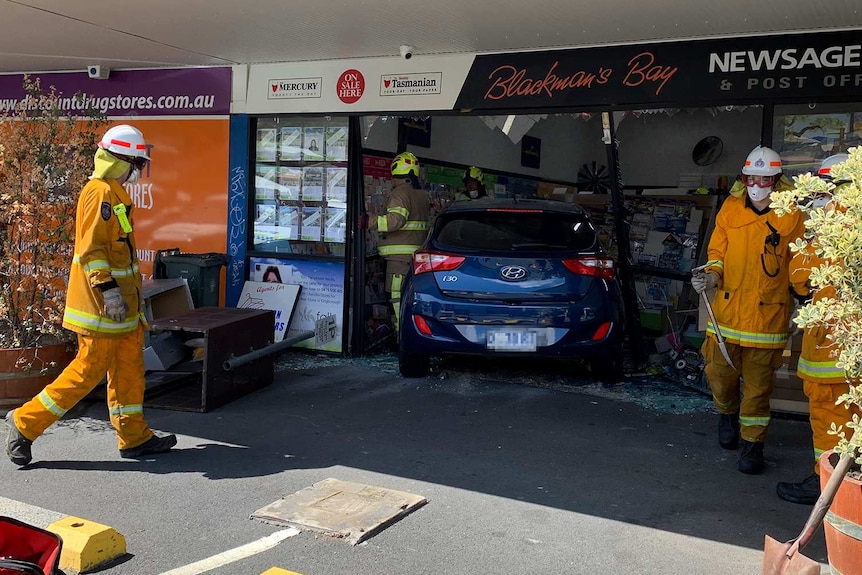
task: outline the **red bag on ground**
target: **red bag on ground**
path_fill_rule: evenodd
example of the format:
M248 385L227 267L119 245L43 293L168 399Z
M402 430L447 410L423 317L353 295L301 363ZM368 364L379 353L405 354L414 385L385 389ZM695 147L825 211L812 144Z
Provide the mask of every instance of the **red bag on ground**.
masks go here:
M58 572L62 544L62 540L58 535L11 518L0 516L0 575L19 575L23 574L40 575L53 575Z

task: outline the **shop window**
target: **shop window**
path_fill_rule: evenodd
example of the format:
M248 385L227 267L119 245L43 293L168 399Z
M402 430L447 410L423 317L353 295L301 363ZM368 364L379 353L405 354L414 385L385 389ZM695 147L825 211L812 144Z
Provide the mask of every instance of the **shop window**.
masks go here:
M347 224L348 118L300 117L258 118L255 125L255 140L253 154L255 164L253 220L253 247L255 251L264 252L343 257Z
M862 143L862 103L781 105L775 106L773 129L773 148L781 155L784 173L789 176L810 172L816 172L822 160L833 154L847 152L848 148L858 146Z

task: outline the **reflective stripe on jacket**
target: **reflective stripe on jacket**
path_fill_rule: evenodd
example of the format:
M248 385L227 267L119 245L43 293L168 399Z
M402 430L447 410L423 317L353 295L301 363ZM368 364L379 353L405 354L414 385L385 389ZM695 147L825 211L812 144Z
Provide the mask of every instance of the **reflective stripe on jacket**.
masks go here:
M826 338L830 332L828 328L823 325L804 329L799 362L797 368L797 373L800 378L814 381L825 384L844 383L846 379L844 370L837 367L837 355L833 357L832 352L838 352L838 345ZM791 279L794 283L798 282L807 283L813 269L817 268L828 260L812 255L796 254L791 261ZM828 286L817 291L813 296L812 301L836 297L836 291L834 287Z
M723 336L728 341L745 347L780 349L786 346L791 299L789 269L791 254L788 245L804 234L803 214L798 211L779 218L771 209L762 215L747 206L747 196L742 198L728 197L719 211L708 247L708 264L706 271L718 276L718 286L712 307ZM794 282L793 290L800 295L808 294L803 282ZM776 246L765 242L772 232L769 225L779 234ZM715 335L714 327L709 322L707 333Z
M380 235L378 250L382 257L398 257L409 258L420 246L427 235L430 206L426 193L422 190L413 188L408 182L400 184L392 189L386 207L386 213L371 220L370 230L376 229Z
M71 267L63 323L65 328L84 335L118 335L133 332L140 321L146 323L142 310L142 283L134 240L134 231L128 232L123 231L119 217L115 212L115 206L123 206L133 230L132 201L125 189L115 180L91 179L80 193L77 207L74 257ZM103 315L104 302L101 289L95 286L116 282L129 309L125 321L115 322Z

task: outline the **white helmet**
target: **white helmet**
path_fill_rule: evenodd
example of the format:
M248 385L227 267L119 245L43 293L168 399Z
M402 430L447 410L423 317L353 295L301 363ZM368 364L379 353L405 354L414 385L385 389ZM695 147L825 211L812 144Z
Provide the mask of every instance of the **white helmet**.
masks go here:
M148 148L141 132L132 126L128 125L118 125L108 129L97 146L115 154L122 156L129 156L149 160L148 152Z
M849 155L845 153L838 153L825 158L821 163L821 165L818 171L818 175L823 178L831 179L831 170L834 165L845 162L849 159Z
M762 146L756 146L748 156L742 169L742 173L746 175L769 176L779 175L782 171L782 167L780 155L770 148Z

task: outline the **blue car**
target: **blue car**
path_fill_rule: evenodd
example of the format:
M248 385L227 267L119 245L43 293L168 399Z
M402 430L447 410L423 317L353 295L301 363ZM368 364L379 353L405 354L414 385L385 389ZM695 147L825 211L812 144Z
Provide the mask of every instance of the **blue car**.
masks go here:
M587 214L576 205L544 200L483 199L452 204L437 216L423 245L415 254L402 294L399 360L400 373L405 377L422 377L427 374L431 355L464 354L477 356L584 359L590 363L592 372L603 382L620 378L623 365L623 305L614 260L607 255Z

